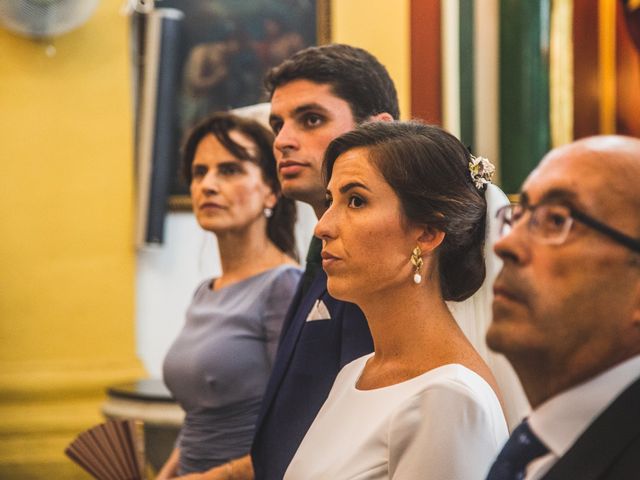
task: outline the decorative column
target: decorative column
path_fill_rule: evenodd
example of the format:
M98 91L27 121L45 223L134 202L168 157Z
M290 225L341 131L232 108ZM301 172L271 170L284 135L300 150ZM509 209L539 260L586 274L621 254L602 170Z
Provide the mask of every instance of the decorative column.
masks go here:
M500 0L500 151L502 182L503 189L508 193L516 193L522 182L550 147L549 104L549 49L550 27L550 0Z

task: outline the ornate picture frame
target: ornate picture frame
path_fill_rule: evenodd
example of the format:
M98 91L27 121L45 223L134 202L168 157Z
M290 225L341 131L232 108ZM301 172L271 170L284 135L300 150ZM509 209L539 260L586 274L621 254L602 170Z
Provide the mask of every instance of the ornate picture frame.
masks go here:
M176 174L171 184L168 205L170 211L191 211L191 203L187 188L179 173L180 159L179 147L190 128L206 115L215 111L248 106L269 100L262 88L262 79L267 69L278 64L297 50L311 45L329 43L331 39L331 19L330 0L263 0L248 2L233 0L164 0L156 6L182 9L185 13L183 62L180 68L180 87L176 97L176 132L177 144L174 150L175 161L172 169Z

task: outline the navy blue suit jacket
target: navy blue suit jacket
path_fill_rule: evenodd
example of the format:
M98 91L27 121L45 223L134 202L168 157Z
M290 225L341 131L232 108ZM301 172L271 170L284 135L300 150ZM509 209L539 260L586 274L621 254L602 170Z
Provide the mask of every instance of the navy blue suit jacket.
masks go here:
M302 295L300 287L293 300L284 323L277 355L258 418L251 452L256 480L281 480L300 443L327 397L337 374L344 365L357 358L373 351L372 339L364 315L356 305L336 300L329 295L326 288L326 274L321 269L316 275L306 295ZM330 319L306 321L309 313L318 299L323 301L330 315Z

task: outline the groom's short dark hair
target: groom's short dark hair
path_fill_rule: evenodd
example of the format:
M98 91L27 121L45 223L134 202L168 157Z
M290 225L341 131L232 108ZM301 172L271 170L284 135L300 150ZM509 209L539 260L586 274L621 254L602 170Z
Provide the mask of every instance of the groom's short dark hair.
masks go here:
M388 112L394 119L399 119L399 107L396 88L385 67L371 54L364 49L342 44L332 44L307 48L296 53L268 72L265 78L265 86L270 97L277 88L295 80L306 80L319 84L329 84L333 94L346 101L349 105L355 120L360 123L377 114Z

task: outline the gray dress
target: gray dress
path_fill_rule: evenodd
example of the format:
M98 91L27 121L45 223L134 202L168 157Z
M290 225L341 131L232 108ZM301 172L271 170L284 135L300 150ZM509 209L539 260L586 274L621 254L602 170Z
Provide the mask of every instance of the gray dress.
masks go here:
M210 288L211 280L204 281L197 289L187 312L185 325L166 355L163 366L164 382L187 414L176 446L180 448L179 474L205 471L249 452L259 408L275 357L280 330L290 302L295 292L301 273L297 267L283 265L215 291Z

